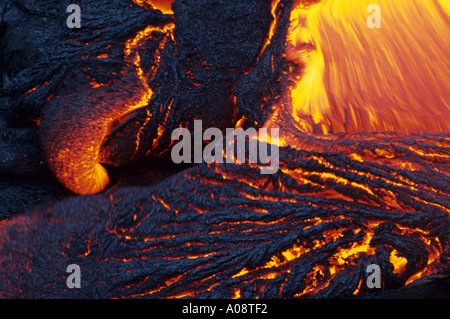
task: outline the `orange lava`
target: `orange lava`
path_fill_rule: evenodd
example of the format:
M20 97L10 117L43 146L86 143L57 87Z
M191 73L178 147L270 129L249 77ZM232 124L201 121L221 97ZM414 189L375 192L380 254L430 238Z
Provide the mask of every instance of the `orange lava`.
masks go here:
M303 5L304 0L292 10L285 57L299 67L288 76L294 83L285 89L284 107L290 112L298 129L308 133L318 133L392 131L399 133L438 133L450 131L450 70L450 43L448 36L450 30L448 1L398 0L382 0L375 2L380 6L381 28L369 28L366 22L371 13L366 11L372 0L325 0L313 5Z
M159 10L165 14L171 14L172 16L173 12L171 7L174 0L132 0L136 3L141 6L144 6L149 5L154 9Z

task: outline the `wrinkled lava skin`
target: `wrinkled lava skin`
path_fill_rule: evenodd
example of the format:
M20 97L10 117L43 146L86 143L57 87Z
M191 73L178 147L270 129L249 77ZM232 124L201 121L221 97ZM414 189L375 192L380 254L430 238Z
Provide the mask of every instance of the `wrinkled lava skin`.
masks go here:
M106 191L88 196L74 196L45 207L39 207L0 223L0 296L14 298L277 298L377 297L377 292L366 287L367 267L373 263L380 266L383 279L381 293L406 297L447 297L450 268L450 135L446 130L426 132L408 131L408 135L395 132L353 132L350 127L345 132L318 135L294 126L295 116L308 120L301 112L308 104L292 106L284 100L291 98L304 66L315 53L309 49L297 60L283 54L289 34L291 8L309 1L273 1L272 5L235 0L218 1L182 0L173 4L174 15L136 7L119 7L109 18L117 19L111 29L102 30L95 19L85 19L83 34L65 34L74 43L37 66L38 70L24 72L34 78L25 89L28 93L15 107L43 110L40 126L42 144L51 167L64 184L78 193L96 192L108 181L101 165L122 166L140 160L164 156L170 146L170 131L181 125L189 128L194 118L201 116L207 126L225 127L234 120L236 109L250 120L267 126L278 125L286 131L280 140L280 170L274 175L261 175L259 164L198 164L149 186L138 185L149 176L138 172L131 176L135 187L119 183ZM81 265L83 289L68 289L66 267L73 263ZM331 56L337 36L320 43L326 58ZM432 288L426 283L434 277L442 288ZM273 111L268 122L261 121L265 111ZM321 84L329 90L328 71ZM350 4L343 0L328 0L329 4ZM155 172L157 166L147 165L144 172ZM339 96L339 88L334 87L330 92ZM22 74L17 81L22 84L26 77ZM269 33L274 36L268 42L265 36ZM226 25L229 33L219 32ZM79 163L77 154L85 156ZM97 17L90 11L86 17ZM407 3L399 0L389 4Z
M171 143L171 132L178 127L192 128L194 119L202 119L204 128L215 127L223 130L228 127L233 127L236 120L236 106L233 100L233 88L243 74L255 62L271 21L270 2L241 6L236 10L236 3L220 1L213 6L206 1L178 1L173 6L174 15L161 17L160 11L149 9L149 25L124 42L122 59L123 67L112 72L94 64L87 67L89 76L84 76L77 73L83 66L74 66L70 75L58 89L45 103L40 120L41 145L48 165L58 180L75 193L82 194L92 194L103 190L109 183L108 171L101 164L119 167L145 159L167 156ZM228 25L223 18L229 16L240 20L233 26ZM224 28L228 31L225 35L221 34ZM84 43L90 47L96 44ZM255 15L262 18L254 20ZM113 57L106 55L106 60Z

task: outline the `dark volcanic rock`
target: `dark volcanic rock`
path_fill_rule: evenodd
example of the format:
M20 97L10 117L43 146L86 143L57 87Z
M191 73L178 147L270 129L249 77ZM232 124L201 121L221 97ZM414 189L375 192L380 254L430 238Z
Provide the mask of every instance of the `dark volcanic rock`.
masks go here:
M328 140L313 136L295 136L306 146L314 144L315 152L285 147L280 150L280 170L272 176L261 176L256 166L232 164L184 166L168 165L161 154L167 153L172 129L181 125L192 129L192 120L202 118L205 127L231 127L241 115L260 124L270 105L261 101L273 97L285 63L282 53L292 0L281 1L276 13L278 18L273 41L260 53L272 20L270 1L218 0L178 0L173 4L174 17L140 7L130 1L102 0L81 3L83 11L82 30L68 30L65 26L67 1L13 0L0 3L0 59L2 86L0 107L0 212L0 297L166 298L170 297L231 298L238 291L243 298L292 298L309 289L303 297L349 297L365 279L367 264L376 263L382 268L385 292L370 292L361 284L358 297L447 297L450 248L447 148L443 147L449 136L380 136L368 134ZM153 68L156 54L160 54L159 66L147 83L154 93L148 105L114 121L109 135L102 142L101 159L108 167L112 184L104 193L88 196L75 196L55 180L44 162L43 146L39 142L39 131L54 129L53 133L63 143L66 139L87 138L77 129L88 119L108 113L119 98L131 97L138 86L136 75L124 56L124 44L147 26L164 26L175 22L174 36L156 32L138 48L144 74ZM396 156L417 169L410 171L389 161L358 161L349 156L397 148ZM82 290L69 290L66 285L66 266L73 263L80 264L83 275ZM397 273L389 258L394 249L407 259L407 265ZM399 289L412 276L426 268L434 276ZM438 155L432 158L407 149L416 143ZM340 253L353 247L361 249L358 254L346 256ZM161 124L166 128L149 155ZM103 85L98 91L92 91L91 79ZM136 135L140 131L140 146L136 152ZM108 59L97 59L99 53L107 53ZM42 110L47 113L40 124ZM155 116L147 121L149 112Z
M120 167L144 160L158 158L168 153L172 129L182 126L192 129L193 119L203 119L203 128L216 127L222 129L233 127L238 117L233 90L240 78L254 66L272 21L271 2L234 1L178 1L173 4L174 17L162 15L159 11L148 10L126 1L82 3L82 28L70 30L65 26L66 2L47 2L41 7L39 1L13 1L5 7L5 35L3 43L6 47L0 59L3 65L15 65L6 70L4 77L7 81L5 89L11 103L7 110L11 124L25 126L40 118L40 134L43 153L53 173L62 181L62 170L80 160L77 154L87 161L92 155L85 154L80 150L91 141L102 146L99 156L101 163L116 167ZM155 34L138 47L144 73L156 66L156 73L148 78L148 84L154 93L148 105L122 117L114 115L122 113L118 109L140 91L137 75L133 74L133 67L124 55L124 43L146 27L167 25L175 20L174 39ZM114 129L106 136L100 123L112 117ZM74 149L75 157L55 160L56 155L67 149ZM76 179L81 179L80 174L92 175L74 169L69 175ZM157 53L160 57L158 65L151 64ZM99 83L104 87L92 89L92 81ZM98 54L108 54L108 59L97 59ZM26 56L25 51L33 47L33 55ZM65 185L78 193L78 187ZM161 53L159 45L166 40ZM151 121L147 120L148 114L152 114ZM166 128L161 135L160 126ZM136 150L137 138L141 141Z

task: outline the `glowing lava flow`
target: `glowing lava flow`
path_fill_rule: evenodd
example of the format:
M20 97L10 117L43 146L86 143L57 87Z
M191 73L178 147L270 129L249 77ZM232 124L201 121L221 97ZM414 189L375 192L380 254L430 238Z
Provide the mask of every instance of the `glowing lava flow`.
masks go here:
M159 56L164 48L160 48L155 54L154 66L147 72L143 72L139 50L145 41L151 38L154 32L161 32L170 37L175 24L170 23L163 26L149 26L137 33L135 37L127 41L124 46L125 60L127 67L122 70L117 80L113 80L109 86L98 86L94 83L90 82L91 90L86 93L80 92L69 97L61 97L62 101L56 100L43 112L44 123L49 123L42 126L41 137L43 147L47 156L46 161L56 177L68 188L77 194L93 194L101 191L109 184L109 178L106 170L100 163L102 159L100 153L102 143L108 135L114 122L135 110L148 105L154 93L147 83L148 79L153 77L159 62ZM62 112L60 103L77 106L76 113L80 120L75 119L70 112ZM60 133L67 130L71 138ZM63 123L61 127L49 124L51 123ZM149 121L153 114L148 114Z
M281 0L272 0L272 4L271 5L272 9L271 11L273 19L274 19L271 24L268 36L260 52L259 56L261 56L261 55L270 43L273 36L275 32L276 27L278 18L277 13L277 9L279 4Z
M443 35L446 24L444 9L436 2L379 1L383 17L381 30L366 29L366 1L328 0L309 6L303 1L292 11L285 56L291 63L290 74L284 74L291 84L286 86L272 118L265 124L285 130L279 140L259 137L260 141L279 144L280 169L275 175L259 175L261 163L198 164L149 187L119 188L91 197L80 196L5 222L0 222L0 263L6 267L0 275L0 296L75 296L65 287L66 273L59 271L74 262L83 264L83 278L95 278L95 284L87 281L83 289L74 292L90 297L118 298L137 297L166 298L196 297L203 298L262 298L327 297L368 294L369 288L365 285L367 265L378 264L382 269L383 289L396 289L431 274L448 274L448 257L450 253L450 165L450 137L448 133L448 93L443 90L447 79L448 61L442 52L449 47L443 36L442 50L436 47L436 37ZM56 149L55 153L87 175L89 182L69 174L62 176L79 187L75 190L81 193L94 192L85 186L97 177L89 175L92 163L99 170L98 148L112 121L148 104L154 94L148 84L159 64L158 54L154 54L153 67L144 72L139 54L154 31L167 34L158 47L162 50L175 25L170 24L163 27L147 27L125 43L125 60L129 67L118 82L106 88L92 84L97 96L85 98L92 104L80 111L84 115L103 105L110 107L100 120L81 124L82 132L89 132L86 144L78 145L79 158L74 158L72 149ZM275 19L264 47L271 45L278 16L276 8L284 2L272 0L272 13ZM167 118L158 126L158 137L162 134ZM136 152L144 132L137 131ZM154 118L148 109L143 126ZM141 5L154 5L157 1L135 1ZM419 132L408 135L385 132L392 129L403 133ZM401 56L413 66L409 69ZM419 133L423 130L442 134ZM413 63L419 56L422 63ZM369 133L378 129L384 133Z
M366 10L373 1L369 0L356 1L348 0L325 0L307 7L302 3L292 10L285 57L302 71L288 75L293 84L286 88L284 104L294 119L296 127L304 132L313 133L391 131L405 133L437 133L450 131L450 60L448 54L450 47L448 35L450 31L448 2L443 1L401 0L392 1L386 0L377 1L381 11L381 28L368 28L366 21L370 14Z
M145 6L150 5L153 9L160 10L165 14L173 14L171 7L172 3L176 0L133 0L135 3L141 6Z
M143 87L142 95L138 103L130 105L127 111L131 111L145 106L149 103L150 100L153 95L153 91L149 86L147 82L149 74L145 74L141 66L141 59L136 49L139 45L143 39L147 39L154 32L161 32L172 35L172 30L174 29L174 25L175 24L171 23L162 27L149 26L145 29L139 32L136 37L126 42L125 46L125 50L126 59L135 65L137 72L137 74ZM156 66L159 61L159 57L156 57ZM161 51L165 42L163 40L163 45L159 47Z
M334 200L328 207L334 209L343 203L347 209L355 202L376 206L394 212L410 212L424 205L428 213L436 209L450 216L447 191L435 189L432 177L415 181L408 178L423 173L433 177L437 172L446 180L450 175L449 169L448 136L419 135L423 133L445 133L450 131L450 89L450 67L448 35L450 31L448 16L450 6L444 1L377 1L381 9L382 29L369 29L366 23L370 1L326 0L309 5L300 0L292 11L284 55L291 65L285 76L287 83L280 98L273 107L273 115L265 123L264 127L279 127L283 132L278 145L306 152L311 160L303 167L281 168L281 172L291 177L302 191L301 195ZM374 254L372 238L379 222L370 222L366 237L348 248L340 248L329 260L331 267L315 266L306 278L306 287L297 297L309 294L316 295L320 290L330 286L330 278L334 278L338 268L357 266L347 262L356 256ZM282 266L296 256L308 255L308 250L295 246L283 253L284 262L276 258L259 269L272 268L272 272L264 274L261 278L275 277L282 272ZM409 261L393 247L388 258L398 276L407 272ZM427 270L416 273L407 283L433 272L431 266L439 254L431 243L423 235L420 239L427 244L428 257ZM297 193L283 183L271 187L269 181L261 180L257 183L241 178L242 183L255 187ZM402 236L422 231L418 228L406 229L396 225ZM399 192L430 194L424 197L414 195L409 202ZM324 233L324 239L336 241L336 234ZM430 165L435 169L425 172L422 165ZM248 271L244 269L235 278L247 275ZM319 218L318 224L330 222L325 218ZM359 294L362 282L353 293Z

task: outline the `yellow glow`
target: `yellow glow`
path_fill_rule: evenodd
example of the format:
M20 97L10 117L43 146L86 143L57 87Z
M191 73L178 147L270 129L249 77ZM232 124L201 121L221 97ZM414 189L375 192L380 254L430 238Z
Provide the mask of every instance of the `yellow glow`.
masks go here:
M449 18L450 6L449 1L399 0L380 0L376 2L381 8L381 28L370 29L366 22L371 13L366 10L373 0L325 0L309 7L301 4L292 11L285 53L286 59L298 65L301 75L290 75L294 84L285 90L291 101L289 108L299 130L311 133L373 131L424 132L448 132L450 128L450 91L447 84L450 80L450 42L445 40L450 32Z
M399 256L397 251L393 250L390 255L390 261L394 266L394 273L399 274L403 271L407 263L407 259L403 257Z
M172 16L173 12L171 8L172 3L176 0L133 0L135 3L141 6L149 5L156 10L159 10L165 14L170 14Z

